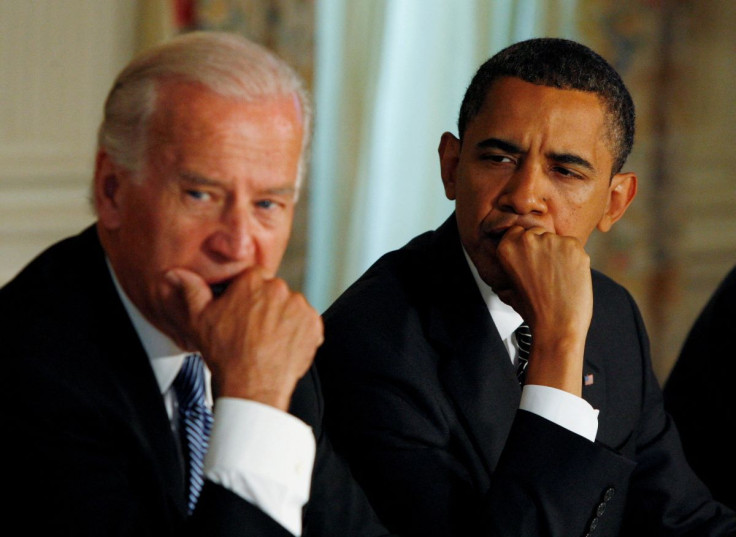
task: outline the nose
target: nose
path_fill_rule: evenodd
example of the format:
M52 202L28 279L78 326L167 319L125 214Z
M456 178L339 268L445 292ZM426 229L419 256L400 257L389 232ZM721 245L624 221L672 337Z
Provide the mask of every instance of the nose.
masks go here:
M547 194L546 189L548 185L546 175L540 166L529 160L517 167L504 186L498 204L502 210L521 215L531 214L538 215L544 214L547 209Z
M208 241L208 248L211 254L217 257L219 261L242 261L253 257L255 252L255 242L254 237L255 225L249 212L241 208L231 207L222 217L217 229L210 237Z

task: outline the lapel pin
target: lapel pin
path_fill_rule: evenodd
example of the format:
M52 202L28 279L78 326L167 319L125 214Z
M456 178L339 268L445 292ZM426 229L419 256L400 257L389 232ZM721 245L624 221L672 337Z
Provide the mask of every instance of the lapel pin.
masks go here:
M584 375L584 384L585 386L589 386L594 384L594 376L591 372L591 374L588 374Z

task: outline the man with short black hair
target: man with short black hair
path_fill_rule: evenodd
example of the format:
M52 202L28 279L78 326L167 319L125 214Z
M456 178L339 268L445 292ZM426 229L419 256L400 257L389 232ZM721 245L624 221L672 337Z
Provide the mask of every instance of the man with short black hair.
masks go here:
M736 530L735 514L715 502L687 465L670 419L664 412L659 387L651 369L648 339L638 310L628 291L594 270L584 247L593 230L608 231L623 215L637 192L637 175L621 171L634 139L634 104L618 74L600 56L581 44L559 39L532 39L504 49L480 67L467 91L459 116L459 137L444 132L438 149L445 195L455 202L455 212L444 224L380 259L324 313L326 341L317 358L336 446L344 453L383 521L397 533L421 536L506 536L727 535Z

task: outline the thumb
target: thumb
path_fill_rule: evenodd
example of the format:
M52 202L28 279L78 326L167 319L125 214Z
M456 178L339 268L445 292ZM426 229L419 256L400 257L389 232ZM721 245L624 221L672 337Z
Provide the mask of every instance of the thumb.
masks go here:
M191 271L184 269L172 269L166 273L165 277L168 281L178 292L188 312L188 316L190 320L198 318L201 313L213 297L211 289L203 279L197 274Z

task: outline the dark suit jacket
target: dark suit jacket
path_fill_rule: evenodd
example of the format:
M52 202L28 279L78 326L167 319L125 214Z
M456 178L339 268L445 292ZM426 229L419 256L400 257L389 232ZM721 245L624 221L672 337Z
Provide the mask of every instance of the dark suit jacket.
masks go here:
M326 342L316 357L327 403L327 420L338 452L343 451L382 520L393 530L410 536L582 536L595 529L594 535L673 535L684 529L698 527L702 534L727 534L726 525L736 529L733 513L712 502L706 489L687 467L670 419L663 410L660 391L650 368L648 344L642 321L633 300L625 290L598 273L594 273L594 314L586 345L585 374L593 374L593 384L584 387L583 396L600 411L597 441L591 442L540 417L518 409L521 392L509 357L463 257L454 216L436 231L423 234L398 251L383 256L325 312Z
M6 486L13 498L4 504L5 520L18 523L26 535L164 536L187 533L206 535L280 536L290 534L257 508L222 487L207 481L193 518L186 519L184 470L161 396L148 359L113 286L95 230L91 227L79 236L60 243L47 250L0 292L0 339L3 357L2 393L4 397L6 446L10 445ZM322 429L323 403L316 373L313 367L298 385L292 400L291 412L313 427L318 443L311 497L304 514L304 535L383 535L364 497L330 447Z
M736 267L726 277L703 310L693 326L664 388L665 407L671 413L679 430L686 456L692 467L710 488L716 499L736 510L736 442L733 437L736 430L736 397L733 392L736 381L736 353L734 349L732 336L736 327Z

